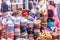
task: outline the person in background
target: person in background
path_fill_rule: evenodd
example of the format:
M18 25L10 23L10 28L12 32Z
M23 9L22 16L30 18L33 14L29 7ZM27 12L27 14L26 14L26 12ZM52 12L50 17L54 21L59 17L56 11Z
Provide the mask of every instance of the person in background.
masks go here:
M60 21L60 0L54 0L54 2L56 5L56 12L59 19Z
M3 12L3 13L8 11L8 6L4 1L1 5L1 12Z
M7 0L6 3L8 6L8 10L11 11L11 4L10 0Z

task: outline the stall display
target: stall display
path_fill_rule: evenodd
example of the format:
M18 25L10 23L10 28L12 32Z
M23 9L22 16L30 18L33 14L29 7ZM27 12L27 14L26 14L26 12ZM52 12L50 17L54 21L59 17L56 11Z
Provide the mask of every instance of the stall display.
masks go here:
M26 19L25 16L19 14L22 14L22 13L20 13L18 11L15 13L12 12L12 14L10 14L7 17L5 17L7 14L5 16L2 15L3 18L1 18L2 21L0 21L0 31L1 31L1 35L0 38L1 38L1 40L3 40L3 39L7 39L7 40L20 40L21 39L21 40L54 40L54 39L60 39L60 29L54 26L54 20L52 18L49 18L48 17L47 18L44 16L45 15L40 13L40 15L41 17L35 16L35 18L32 17L30 14L27 14L28 15ZM3 18L5 18L5 22ZM15 15L12 15L12 14L15 14ZM5 23L7 23L5 24ZM35 14L34 14L35 15ZM3 21L3 22L2 21Z
M12 10L13 10L11 14L9 13L11 12L7 13L7 12L3 14L0 14L0 39L3 40L57 40L55 39L60 40L60 24L58 19L56 15L54 15L54 11L48 8L47 9L46 11L45 7L46 9L46 5L44 8L44 2L45 4L44 0L41 2L43 2L40 6L40 8L37 8L37 7L30 10L28 9L20 9L22 8L16 9L16 5L12 5ZM20 8L20 5L19 6ZM46 13L46 14L45 15L45 13ZM56 21L56 19L57 19L57 20Z

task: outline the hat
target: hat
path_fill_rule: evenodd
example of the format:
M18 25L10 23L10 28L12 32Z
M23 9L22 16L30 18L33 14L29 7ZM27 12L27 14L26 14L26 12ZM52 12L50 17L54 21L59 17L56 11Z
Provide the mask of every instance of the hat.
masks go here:
M26 9L23 9L22 12L22 14L31 10Z

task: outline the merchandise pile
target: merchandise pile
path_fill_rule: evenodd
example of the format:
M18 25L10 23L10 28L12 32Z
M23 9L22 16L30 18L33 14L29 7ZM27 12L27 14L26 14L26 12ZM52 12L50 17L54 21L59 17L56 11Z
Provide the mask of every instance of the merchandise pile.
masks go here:
M54 24L55 20L52 17L51 15L53 15L53 14L50 14L48 16L44 15L45 11L42 10L40 10L37 7L34 12L30 10L23 9L23 10L19 9L16 11L15 12L6 12L3 14L2 13L0 14L0 39L3 40L5 39L6 40L7 39L7 40L55 40L55 39L60 40L60 28L58 27L58 24L56 25ZM48 13L52 13L52 11L51 10L48 10ZM35 13L34 13L35 12Z
M41 3L42 5L40 5L41 7L38 8L38 7L33 8L30 11L29 9L22 9L20 8L14 11L14 10L13 11L3 12L0 13L0 40L60 40L60 23L59 23L59 20L56 14L54 13L54 7L52 5L48 5L48 6L45 3L44 1L40 1L43 2L43 3ZM3 9L4 11L7 11ZM47 6L47 9L46 6ZM44 4L43 3L44 3ZM13 8L14 9L14 8Z

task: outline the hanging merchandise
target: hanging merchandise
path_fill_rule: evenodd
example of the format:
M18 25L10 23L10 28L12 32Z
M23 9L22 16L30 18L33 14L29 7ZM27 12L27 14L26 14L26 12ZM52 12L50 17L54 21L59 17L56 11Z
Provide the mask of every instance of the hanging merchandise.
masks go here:
M50 27L54 27L54 23L52 22L47 22L47 26Z
M2 38L1 40L7 40L3 38Z
M27 34L27 30L26 29L22 29L21 32L26 32Z
M14 23L11 19L7 19L7 40L13 40L14 38Z
M21 22L21 24L19 25L26 27L27 27L27 22Z
M3 29L1 33L1 39L2 39L6 40L7 38L7 30L5 29Z
M40 29L38 29L34 28L34 38L36 39L37 38L39 33L40 33Z
M19 39L21 35L20 28L15 28L14 34L14 38L15 40Z
M28 40L30 39L22 38L21 39L22 40ZM17 40L21 40L19 39L17 39Z
M56 17L53 13L52 10L50 10L50 8L46 8L46 7L49 7L46 5L46 0L40 0L40 4L38 4L39 2L37 2L37 5L35 5L34 1L33 0L29 0L32 3L32 5L34 5L33 7L32 6L29 6L29 7L32 7L32 9L30 10L29 9L22 9L18 7L22 6L22 5L19 5L20 4L19 2L20 2L20 0L15 0L16 1L16 3L14 3L15 5L11 5L15 7L12 7L13 9L12 13L9 12L6 12L6 14L5 13L4 14L3 13L0 15L0 40L56 40L57 39L57 40L60 40L59 36L60 37L60 28L57 28L56 26L59 26L59 21L57 20L55 21L54 17ZM21 1L22 2L22 1L27 1L26 3L28 3L28 0L23 0ZM18 9L17 10L15 10L16 9L16 4L18 4L17 6ZM34 6L40 6L40 8L38 8ZM26 7L27 8L28 5L27 4L25 4ZM54 23L56 23L56 26L55 25ZM45 13L48 13L48 14L45 14ZM56 19L58 19L56 18ZM38 0L37 0L38 1ZM21 3L22 4L22 3ZM24 5L24 4L23 4ZM30 4L29 4L30 5Z
M30 11L29 14L30 15L34 14L34 13Z
M26 18L28 18L28 14L26 13L30 10L25 9L23 10L22 11L22 16Z
M5 26L3 28L3 25L1 21L0 22L0 30L2 30Z
M45 12L41 7L38 11L39 13L44 15Z
M31 22L32 23L28 23L28 26L27 24L28 28L33 28L34 24Z
M25 12L24 14L22 14L26 19L28 16Z
M35 19L35 14L30 14L28 15Z
M41 13L36 13L35 16L37 17L41 17L40 14Z
M56 32L52 32L52 38L55 39L59 39L59 37L57 33Z
M30 39L28 40L34 40L33 34L29 34L28 38Z
M47 26L50 27L54 27L54 22L53 18L48 18L47 21Z
M15 31L14 30L14 24L12 20L8 20L7 23L8 27L7 25L7 30Z
M28 33L26 32L28 32L26 27L22 27L21 25L21 38L28 38Z
M34 24L34 28L39 29L41 28L41 25L39 24Z
M28 38L28 34L26 32L22 32L24 33L21 33L21 38L26 38L27 39Z
M42 33L39 33L39 36L45 40L45 39L48 40L48 39L51 40L52 39L52 35L48 32L43 30Z
M47 27L43 27L43 29L47 31L51 31L51 29L50 28L46 26Z
M7 40L14 40L14 32L12 31L7 30Z
M28 20L33 22L34 20L34 18L30 16L28 16Z
M33 34L33 28L29 27L28 28L28 34Z
M34 31L37 35L38 34L40 33L40 29L36 29L35 27Z

